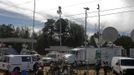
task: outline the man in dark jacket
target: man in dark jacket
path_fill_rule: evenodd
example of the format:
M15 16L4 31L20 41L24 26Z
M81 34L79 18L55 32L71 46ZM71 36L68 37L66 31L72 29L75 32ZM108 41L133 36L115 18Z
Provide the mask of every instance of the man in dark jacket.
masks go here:
M99 75L99 71L101 67L101 61L99 60L98 59L95 65L96 71L96 75Z
M108 62L107 61L103 61L104 67L103 66L104 71L104 75L107 75L108 67Z

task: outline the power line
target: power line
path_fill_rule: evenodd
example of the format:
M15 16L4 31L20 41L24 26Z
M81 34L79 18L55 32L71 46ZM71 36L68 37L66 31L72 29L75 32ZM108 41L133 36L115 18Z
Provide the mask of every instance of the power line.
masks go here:
M14 4L10 1L8 3L1 1L0 2L12 7L19 9L18 8L23 10L27 10L33 12L32 10L20 7ZM130 8L134 7L134 6L128 6L124 7L117 8L105 10L99 11L102 12L114 10L126 8ZM79 15L81 15L85 13L80 13L78 14L65 16L67 17ZM39 12L35 12L35 13L45 17L47 16L45 16ZM75 5L70 5L64 7L68 7L78 5L78 4L73 4ZM91 14L93 13L96 13L98 11L94 11L92 12L87 12ZM79 4L83 4L88 2L83 2L85 3L79 3ZM30 0L31 1L26 1L28 2L32 1ZM93 0L92 2L94 2ZM91 2L91 1L90 0L90 2ZM56 7L56 9L57 9L57 8Z
M34 12L32 10L20 7L21 6L18 6L12 2L10 1L6 2L2 1L0 1L1 3L11 7L23 10L28 10L26 11ZM67 5L69 6L64 6L65 8L75 6L81 4L85 4L89 2L89 1L87 2L77 4ZM34 0L31 0L24 3L29 3L33 1ZM39 11L35 13L38 13L36 14L43 15L39 13L41 12ZM56 9L58 8L52 8L54 9L49 9L51 10ZM91 3L96 1L93 1L95 0L91 1L90 2ZM20 4L19 3L19 5L20 5ZM22 5L22 4L21 3L21 5Z
M133 8L134 6L125 6L127 7L123 7L111 9L104 10L100 10L100 12L104 12L109 11L122 9L127 8ZM83 13L78 13L80 14L68 15L64 15L67 17L80 15L85 14ZM90 14L97 13L97 11L93 11L91 12L87 12Z
M8 3L3 1L0 1L2 3L7 5L18 9L18 8L23 10L27 10L33 12L32 10L20 7L16 5L10 1ZM102 10L101 12L114 10L126 8L130 7L128 8L134 7L134 6L127 6L125 7L117 8L105 10ZM70 5L66 6L63 7L67 8L65 7L70 7L75 6L81 4L85 4L89 2L88 0L87 2L75 4ZM71 15L68 16L72 16L84 14L85 13L80 13L79 14ZM97 11L92 11L94 12L89 12L87 13L91 13L89 14L94 13ZM43 15L38 12L35 12L38 14L42 16ZM32 0L28 1L26 3L32 2ZM95 2L94 0L92 1L90 1L90 3ZM56 9L58 8L53 8ZM101 1L102 0L100 0L100 1ZM51 10L51 9L50 8L50 10Z
M18 6L12 2L10 1L6 2L4 1L0 1L0 3L6 5L17 9L28 10L28 9L20 7L21 6Z
M129 12L134 12L134 10L132 11L124 11L112 13L104 14L103 14L99 16L104 16L116 14ZM97 15L93 16L88 16L88 18L97 17Z
M22 8L23 7L18 6L10 1L8 3L3 1L0 1L1 3L6 5L20 10L21 9L21 10L25 10L29 11L33 13L34 11L26 8ZM43 13L37 12L35 12L37 14L41 16L45 17L47 17L42 14ZM34 0L32 0L32 1L33 1ZM23 12L23 14L24 14L24 13Z
M12 7L19 9L26 10L33 12L32 10L24 8L17 6L11 2L9 3L5 3L7 2L0 1L0 2L9 6ZM125 6L127 7L122 7L118 8L110 9L99 11L102 12L109 11L122 9L126 8L130 8L134 7L134 6ZM78 14L70 15L64 17L71 17L84 14L85 13L80 13ZM47 17L45 16L39 12L35 12L35 13L40 15L44 17ZM94 11L92 12L87 12L91 14L93 13L96 13L98 11ZM88 16L91 17L96 17L96 15L94 16ZM13 18L15 18L14 15ZM82 4L84 3L79 3ZM69 7L72 5L68 6ZM107 13L110 14L112 13ZM103 16L102 14L101 16ZM6 17L8 17L7 15ZM74 4L74 6L75 6L75 5ZM11 17L11 16L10 15L10 17Z
M102 16L113 15L116 14L125 13L129 12L127 13L132 12L134 12L134 10L129 11L131 10L127 11L124 11L111 13L99 15ZM88 16L88 18L91 18L98 17L98 15L93 15L95 16ZM80 17L82 18L78 18L70 19L71 20L76 20L84 18L85 17Z
M127 7L122 7L118 8L110 9L99 11L102 12L109 11L122 9L127 8L133 8L134 6L125 6ZM113 13L104 14L100 15L100 16L104 16L116 14L128 12L134 12L132 11L123 11L119 12ZM82 20L82 18L85 18L83 17L79 18L74 18L70 20L75 20L76 21L77 20L79 22L81 18L81 23L82 22L85 22L83 21ZM72 17L77 15L81 15L85 13L81 13L79 14L78 14L66 16L64 17ZM97 16L99 15L94 15L96 16L88 16L88 18L98 17ZM92 11L94 12L87 12L91 14L92 13L97 13L97 11Z
M133 8L134 6L127 6L125 7L116 8L104 10L100 11L103 12L108 11L121 9L128 8Z
M26 10L32 12L34 11L29 9L23 8L21 7L16 5L10 1L7 2L9 3L2 1L0 1L2 4L12 7L16 9L20 9L18 10L22 9L20 10ZM2 16L10 17L10 18L23 19L23 18L18 17L11 15L4 15L0 14ZM40 15L44 17L47 17L38 12L35 12L35 13ZM33 1L34 0L32 0L32 1ZM20 13L20 15L21 15L21 14ZM27 17L28 17L28 16L27 15ZM30 18L29 17L29 19L30 19ZM24 20L25 20L25 19L24 18Z

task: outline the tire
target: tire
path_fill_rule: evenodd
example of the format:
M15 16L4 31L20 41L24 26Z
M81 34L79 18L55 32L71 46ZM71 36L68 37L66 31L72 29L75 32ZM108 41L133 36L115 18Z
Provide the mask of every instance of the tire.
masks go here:
M120 71L120 74L118 75L123 75Z
M117 73L113 70L112 69L113 74L115 74Z
M116 75L117 75L117 74L112 67L112 73Z
M20 72L20 68L18 67L16 67L12 70L19 72Z
M123 74L121 71L119 75L125 75L127 74Z

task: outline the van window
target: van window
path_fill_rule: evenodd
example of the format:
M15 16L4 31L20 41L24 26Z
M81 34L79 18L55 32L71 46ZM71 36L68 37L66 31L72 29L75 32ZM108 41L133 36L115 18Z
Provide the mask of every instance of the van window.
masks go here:
M30 62L31 60L31 58L29 57L22 57L22 62Z
M122 59L121 61L121 65L126 66L134 66L134 60L130 59Z

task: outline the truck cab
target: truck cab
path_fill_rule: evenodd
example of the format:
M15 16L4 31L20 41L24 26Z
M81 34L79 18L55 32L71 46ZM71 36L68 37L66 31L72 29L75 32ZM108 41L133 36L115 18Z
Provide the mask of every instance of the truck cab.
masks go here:
M113 57L111 64L111 66L114 72L120 75L126 75L126 74L130 75L134 75L134 58L124 57Z

